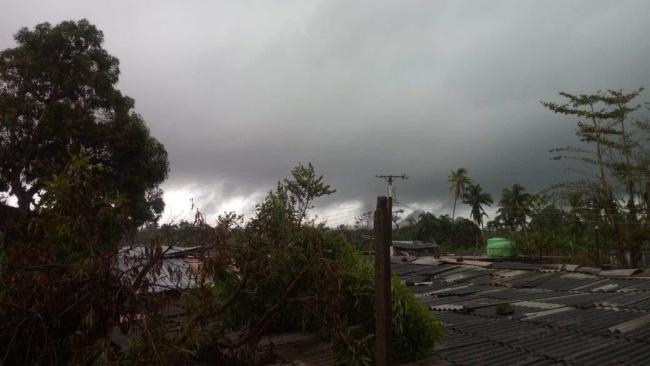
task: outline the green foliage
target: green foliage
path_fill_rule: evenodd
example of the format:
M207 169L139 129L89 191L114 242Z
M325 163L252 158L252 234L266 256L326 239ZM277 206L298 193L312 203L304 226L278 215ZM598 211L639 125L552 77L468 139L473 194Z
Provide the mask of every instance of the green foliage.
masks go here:
M463 203L468 204L471 208L471 216L474 221L478 226L483 227L483 217L487 215L483 207L484 206L491 206L493 202L492 198L490 194L482 191L482 187L478 184L474 184L468 186L465 193L463 197Z
M342 362L353 365L372 364L374 341L374 318L368 314L374 314L374 276L370 262L341 236L318 227L300 222L306 213L301 207L311 207L313 199L329 193L331 189L325 185L311 194L312 199L304 199L304 193L289 192L286 184L280 183L259 206L255 217L241 229L221 231L229 234L215 247L210 260L206 258L203 274L210 280L183 295L183 307L197 319L210 319L211 328L203 333L192 319L182 327L188 330L182 344L196 354L210 354L215 344L238 355L238 359L253 362L251 351L262 335L272 332L297 331L318 332L332 341ZM436 341L440 339L441 326L407 289L395 281L394 307L396 312L395 333L395 353L400 359L408 360L430 356ZM235 330L241 335L234 340L225 336ZM294 170L287 182L295 182L295 174L301 174ZM309 178L305 182L307 186L314 186ZM303 199L290 199L297 194Z
M452 171L447 178L447 182L449 183L450 190L454 196L454 202L452 214L452 220L456 219L455 218L455 213L456 205L458 198L462 198L465 192L465 188L471 183L471 179L467 175L467 170L464 168L459 168L455 171Z
M298 223L302 223L309 209L313 208L312 204L313 200L321 196L333 194L337 190L330 189L329 185L323 183L323 176L317 176L311 163L306 167L299 163L299 165L291 170L292 179L286 179L284 183L289 195L290 204L295 207Z
M593 211L589 207L588 201L578 194L571 195L569 201L565 206L551 200L547 195L533 195L529 201L528 222L524 230L520 229L511 229L505 226L490 227L488 231L490 235L503 236L510 238L516 243L518 254L530 258L537 258L548 257L543 260L549 261L551 256L555 260L564 263L568 262L592 266L603 263L603 260L614 247L611 239L614 235L612 228L608 226L604 218L599 215L593 215ZM596 254L596 239L597 235L600 255ZM599 233L594 229L599 226Z
M573 195L589 196L589 201L585 208L593 209L587 215L574 213L572 221L590 222L594 226L599 225L610 240L615 242L620 264L624 264L625 252L630 252L633 261L626 265L634 265L639 260L641 243L648 240L649 222L647 196L650 189L648 152L646 147L648 139L647 118L633 115L641 106L632 104L644 89L640 88L629 92L618 90L597 91L593 93L576 95L563 92L559 94L565 99L565 103L541 102L544 106L553 112L577 118L576 136L579 140L579 145L550 150L556 154L552 159L561 160L566 159L576 161L595 168L595 175L589 171L576 181L559 183L553 187L557 195L564 195L565 199ZM646 209L645 214L641 208L645 205ZM639 128L631 129L632 124Z
M347 241L308 221L308 211L318 198L335 192L316 174L312 165L296 167L258 207L256 216L244 226L240 217L225 215L216 227L209 227L198 213L196 223L158 228L153 224L141 232L140 238L149 244L135 264L121 266L129 248L119 248L126 234L136 227L156 219L164 207L159 186L169 170L165 148L151 136L141 117L133 110L135 102L118 91L119 62L102 48L103 34L86 20L21 29L16 35L17 47L0 52L0 190L18 198L20 219L10 237L3 231L0 255L0 351L5 364L185 364L210 361L214 364L252 364L258 360L256 347L262 336L280 330L315 330L331 340L347 364L372 364L374 328L374 285L372 267ZM406 288L395 281L395 354L398 360L427 357L442 334L440 325ZM200 270L190 275L195 286L187 291L169 287L165 293L152 293L151 277L162 274L165 255L157 244L175 242L199 246ZM108 335L117 329L130 336L127 348L120 352L111 345ZM186 316L170 320L168 311L182 309ZM183 276L175 271L170 277Z
M0 272L0 350L5 364L107 364L119 358L106 336L124 314L134 311L135 298L146 288L146 280L132 286L124 286L115 267L119 241L138 225L156 218L163 210L162 192L157 186L166 178L168 167L167 154L163 146L151 136L142 118L133 111L134 101L116 90L119 74L118 61L102 48L103 34L86 20L63 22L55 26L43 22L32 29L23 28L15 36L17 47L0 51L0 191L16 197L19 208L7 213L10 220L0 223L4 238L0 256L3 263ZM154 309L148 304L142 308Z
M371 364L374 350L374 317L368 317L368 313L373 313L374 305L374 274L371 264L347 243L339 238L334 238L330 243L331 252L336 260L341 262L342 286L345 292L346 301L343 311L345 315L345 322L341 325L334 339L339 348L339 354L346 364L355 364L360 365ZM423 303L412 295L409 289L396 278L392 280L392 301L394 329L393 344L393 352L396 362L405 362L424 359L432 354L434 346L443 337L442 326Z
M142 320L147 324L145 325L146 336L140 337L131 337L126 351L119 361L119 365L164 365L168 364L183 365L193 364L195 357L194 353L183 345L178 343L174 337L170 337L168 333L169 329L168 319L161 314L159 315L154 315Z
M456 253L468 251L476 252L477 241L480 237L481 231L479 227L473 221L460 217L453 221L448 215L436 216L431 213L426 212L421 214L416 222L411 225L402 225L399 229L394 231L394 240L416 240L426 242L434 242L443 247L447 250Z
M133 111L134 101L116 90L119 74L119 61L102 48L103 34L86 20L62 22L54 27L45 22L31 29L23 28L15 36L17 47L0 51L0 190L16 197L21 210L29 211L40 205L40 197L54 176L61 173L75 156L84 155L92 164L102 168L94 172L102 184L105 194L121 193L130 212L129 219L135 227L157 217L163 210L162 191L157 187L166 177L168 169L167 154L163 146L151 136L142 118Z
M189 247L197 245L197 239L195 233L196 232L195 223L184 220L177 223L167 223L159 226L158 222L153 222L140 228L132 241L137 244L147 244L149 243L171 245L181 247Z
M496 220L500 221L507 227L512 230L526 228L527 218L530 214L530 202L532 198L530 194L525 192L525 188L518 184L514 184L511 189L507 188L502 191L502 197L499 202L499 208L497 211L498 214Z
M62 172L46 183L40 207L26 222L22 222L18 231L4 246L7 264L0 273L0 282L6 284L0 291L0 342L3 346L2 351L9 363L28 364L85 363L81 361L93 355L110 353L110 346L105 338L117 307L123 300L118 292L113 292L118 283L111 271L112 260L128 214L120 194L108 195L103 191L100 171L103 167L92 163L86 155L72 158Z
M415 298L408 288L396 278L393 278L393 307L395 335L394 353L396 358L395 362L406 362L412 360L413 355L418 360L425 359L433 354L435 344L440 341L444 334L442 324L433 317L431 311L419 299Z

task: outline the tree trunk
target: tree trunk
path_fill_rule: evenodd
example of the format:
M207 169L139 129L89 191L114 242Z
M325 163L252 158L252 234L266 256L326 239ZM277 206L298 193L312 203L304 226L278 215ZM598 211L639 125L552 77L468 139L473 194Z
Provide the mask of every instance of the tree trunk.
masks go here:
M645 199L646 219L646 226L650 226L650 180L647 180L645 186Z
M599 176L602 201L608 221L610 222L614 230L614 235L617 240L617 250L619 259L622 264L625 260L625 241L620 232L616 216L616 211L614 207L614 202L609 185L605 176L605 171L604 167L603 154L601 143L601 139L600 126L597 119L594 114L593 105L591 107L592 115L591 117L595 133L596 153Z
M32 198L28 190L24 189L22 185L19 181L14 181L11 185L11 193L17 198L18 208L23 215L29 212L31 208Z
M483 227L483 223L481 221L478 234L476 240L476 248L477 256L480 255L480 248L482 244Z
M454 201L454 203L452 213L452 221L456 220L455 219L455 210L457 202L458 196L458 194L455 194Z
M630 146L629 140L625 128L625 115L620 120L621 130L623 145L623 152L625 159L627 172L626 172L628 195L628 200L627 204L628 210L628 216L631 220L629 221L636 222L637 220L637 212L635 202L635 191L634 178L632 173L628 170L632 168L631 162L629 146ZM619 107L621 110L624 106L619 105Z
M608 194L609 190L609 186L605 177L603 157L601 142L600 126L595 116L592 116L592 121L595 132L595 140L596 146L597 162L599 173L599 179L601 184L601 188L604 194ZM593 113L593 106L592 111Z

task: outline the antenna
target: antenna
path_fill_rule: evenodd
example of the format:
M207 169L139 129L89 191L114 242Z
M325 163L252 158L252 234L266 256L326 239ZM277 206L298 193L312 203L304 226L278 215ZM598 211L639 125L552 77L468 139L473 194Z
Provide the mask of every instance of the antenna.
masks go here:
M395 196L395 190L393 184L393 180L396 179L401 179L405 180L409 178L409 177L404 174L400 175L375 175L376 178L380 178L386 180L388 184L388 197L390 198L394 198Z

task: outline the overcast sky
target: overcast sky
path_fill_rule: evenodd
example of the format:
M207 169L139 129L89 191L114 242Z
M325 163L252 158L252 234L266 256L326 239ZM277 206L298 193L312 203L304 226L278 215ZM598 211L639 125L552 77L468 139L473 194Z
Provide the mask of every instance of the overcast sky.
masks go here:
M549 160L548 148L572 142L575 123L544 110L539 100L557 101L557 91L590 92L598 89L650 87L650 1L430 1L306 1L132 1L0 0L0 49L14 46L13 35L20 27L85 17L105 32L105 48L121 61L120 90L136 99L136 110L145 117L153 135L166 145L172 170L165 185L167 208L164 221L190 216L190 197L210 218L226 209L250 214L255 203L299 162L312 162L338 192L320 203L318 213L332 223L347 222L358 212L372 207L376 196L385 193L385 185L374 174L407 174L412 178L398 184L398 198L407 205L449 214L452 201L445 179L451 169L462 167L497 199L503 188L519 182L533 192L563 178L563 164Z

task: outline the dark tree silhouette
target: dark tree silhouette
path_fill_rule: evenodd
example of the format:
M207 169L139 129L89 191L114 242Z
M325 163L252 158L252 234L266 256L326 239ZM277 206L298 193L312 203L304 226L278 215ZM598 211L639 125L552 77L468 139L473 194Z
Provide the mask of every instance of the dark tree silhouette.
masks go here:
M98 192L118 192L129 208L129 219L136 226L153 219L163 211L162 191L157 187L166 178L168 170L167 154L162 144L152 137L141 116L134 112L134 100L116 90L119 74L118 60L102 48L103 34L86 20L63 22L55 26L45 23L37 25L33 29L23 28L14 36L18 46L0 52L0 190L16 197L20 210L24 213L34 210L43 202L40 198L47 184L77 156L87 156L103 186Z

